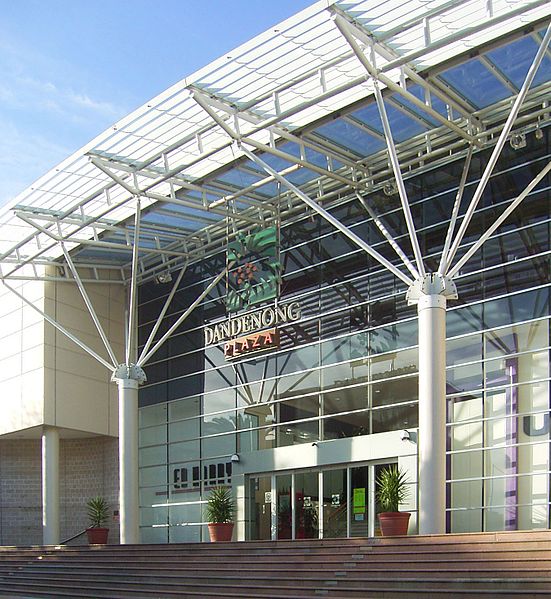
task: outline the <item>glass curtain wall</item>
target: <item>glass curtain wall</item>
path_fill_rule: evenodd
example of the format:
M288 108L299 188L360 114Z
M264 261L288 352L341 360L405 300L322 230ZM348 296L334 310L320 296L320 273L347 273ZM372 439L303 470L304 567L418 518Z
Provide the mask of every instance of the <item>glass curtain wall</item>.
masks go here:
M206 539L202 507L210 486L231 483L231 454L417 427L417 323L415 307L406 306L404 286L317 216L281 224L283 274L280 302L299 301L303 313L299 322L282 326L280 351L227 363L220 346L204 347L203 326L225 320L225 283L221 283L146 368L148 382L140 391L140 494L142 538L146 543ZM451 532L545 527L549 526L549 368L550 196L548 179L546 188L530 195L477 255L466 264L457 280L459 301L450 303L447 319L448 465L448 528ZM455 163L406 181L427 267L436 271L463 163ZM507 146L458 254L466 250L549 159L548 135L542 141L528 135L528 146L519 153ZM224 266L225 255L217 255L189 268L159 331L161 335ZM358 201L352 199L332 209L334 215L391 260L395 257ZM143 346L172 286L152 283L141 286L139 302L140 342ZM406 231L398 197L375 192L369 200L390 230ZM465 194L471 195L488 156L484 152L474 157Z

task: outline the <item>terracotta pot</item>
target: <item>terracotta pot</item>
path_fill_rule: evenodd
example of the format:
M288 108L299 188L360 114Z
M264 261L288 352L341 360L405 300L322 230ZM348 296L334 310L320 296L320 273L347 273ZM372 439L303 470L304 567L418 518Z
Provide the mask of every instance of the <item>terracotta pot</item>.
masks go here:
M234 527L234 523L209 523L208 525L210 540L212 542L231 541Z
M107 528L88 528L86 531L88 539L89 544L107 544L109 529Z
M407 512L384 512L379 514L379 519L382 536L403 536L407 535L410 516L411 514Z

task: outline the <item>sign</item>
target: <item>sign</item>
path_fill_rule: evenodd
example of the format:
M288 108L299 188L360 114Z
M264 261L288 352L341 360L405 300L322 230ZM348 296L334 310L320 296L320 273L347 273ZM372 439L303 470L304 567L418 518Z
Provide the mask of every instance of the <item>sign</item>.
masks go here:
M274 328L270 329L228 341L224 345L224 355L226 359L236 358L246 354L251 354L270 349L278 348L280 339L278 330Z
M340 494L332 494L331 497L331 505L334 506L340 506Z
M282 266L279 259L277 232L276 227L272 226L247 235L239 235L236 240L228 245L227 256L228 264L235 263L228 276L228 287L226 299L226 308L229 313L236 312L273 299L277 297L280 283Z
M353 488L353 512L355 516L355 520L363 520L363 517L357 519L356 515L361 515L363 516L366 510L366 491L364 487L360 488Z
M205 326L204 330L205 340L205 346L211 345L225 341L237 336L244 335L255 332L282 324L296 321L300 319L301 315L301 310L299 302L293 302L274 306L270 306L260 310L233 317L225 321L212 326Z

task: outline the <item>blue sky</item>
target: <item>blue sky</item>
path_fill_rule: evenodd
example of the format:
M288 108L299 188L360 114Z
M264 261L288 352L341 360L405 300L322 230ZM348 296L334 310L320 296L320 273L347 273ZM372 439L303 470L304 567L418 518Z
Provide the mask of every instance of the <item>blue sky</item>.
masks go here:
M15 0L3 0L0 21L0 173L0 205L14 197L44 173L122 117L174 83L256 35L312 4L313 0Z

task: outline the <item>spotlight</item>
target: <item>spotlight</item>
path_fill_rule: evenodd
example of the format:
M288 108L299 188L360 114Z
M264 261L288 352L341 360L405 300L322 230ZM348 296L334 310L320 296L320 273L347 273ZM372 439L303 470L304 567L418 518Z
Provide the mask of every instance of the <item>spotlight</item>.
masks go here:
M514 150L517 150L526 147L526 135L523 133L518 133L520 134L516 134L512 135L509 141L511 146Z
M401 433L401 440L404 441L409 441L411 438L411 436L409 431L404 429Z
M166 271L157 275L156 279L155 279L157 283L163 284L170 283L172 280L172 276L170 272Z
M386 182L383 186L383 193L387 196L391 196L396 194L397 192L397 188L396 184L394 180L393 180Z
M233 463L239 463L240 461L240 456L236 453L235 453L231 456L230 461Z
M542 140L544 136L543 132L539 127L535 130L534 134L536 139L538 140Z

